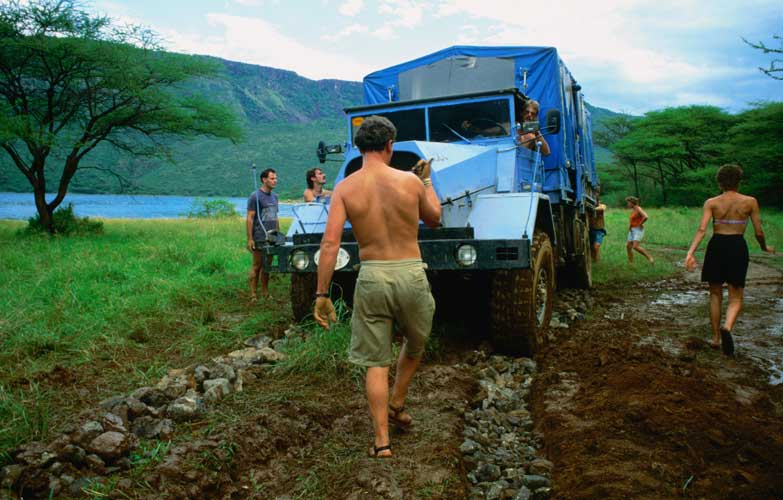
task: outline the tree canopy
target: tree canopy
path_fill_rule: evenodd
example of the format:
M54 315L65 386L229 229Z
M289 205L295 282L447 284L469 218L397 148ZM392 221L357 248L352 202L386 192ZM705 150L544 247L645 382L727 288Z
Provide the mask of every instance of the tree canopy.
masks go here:
M605 125L601 134L596 135L596 143L610 149L614 156L614 163L603 176L602 181L609 180L609 185L616 186L618 172L627 177L638 197L644 186L652 186L657 202L663 204L699 204L705 197L717 194L714 176L718 166L727 163L738 163L745 171L744 190L758 197L763 203L781 206L779 193L783 186L783 143L779 140L783 135L783 103L758 103L750 110L734 115L712 106L688 106L652 111L641 117L615 116Z
M109 18L90 14L77 2L69 0L40 0L31 2L11 1L0 6L0 145L32 186L42 224L51 227L51 215L63 200L83 158L101 143L138 155L165 155L165 141L173 137L210 136L238 140L242 134L236 116L229 110L189 91L185 83L194 78L213 78L218 75L220 64L203 58L167 53L161 49L153 32L136 26L116 26ZM53 172L52 163L59 163L57 172L60 176L56 196L48 203L45 198L47 174ZM112 170L112 164L89 167Z

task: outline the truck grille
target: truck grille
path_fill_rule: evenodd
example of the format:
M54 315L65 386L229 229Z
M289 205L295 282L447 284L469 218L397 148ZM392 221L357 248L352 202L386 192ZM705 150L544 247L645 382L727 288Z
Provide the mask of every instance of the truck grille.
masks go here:
M518 247L496 247L496 260L499 261L518 260L519 256L519 251Z

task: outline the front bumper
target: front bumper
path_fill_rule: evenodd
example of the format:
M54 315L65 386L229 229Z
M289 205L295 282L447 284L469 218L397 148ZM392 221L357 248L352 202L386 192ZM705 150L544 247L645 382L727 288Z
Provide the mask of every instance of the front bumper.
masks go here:
M524 269L530 267L530 239L498 240L480 240L473 238L473 232L471 228L420 230L419 241L422 259L426 264L428 270L444 270L461 271L511 269ZM310 234L295 238L293 244L266 247L265 251L272 263L265 268L272 273L317 272L314 256L320 247L320 235ZM351 258L348 264L335 272L356 272L360 265L358 245L349 230L345 232L340 247L345 250ZM474 263L466 266L459 263L457 259L457 249L463 245L471 245L475 248L477 257ZM299 270L294 268L291 262L292 253L300 251L306 252L309 257L309 264L305 269Z

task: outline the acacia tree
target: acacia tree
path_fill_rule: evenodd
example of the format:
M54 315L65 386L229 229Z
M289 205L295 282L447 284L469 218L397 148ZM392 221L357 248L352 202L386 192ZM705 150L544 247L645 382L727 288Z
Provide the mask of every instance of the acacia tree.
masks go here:
M651 179L660 191L663 205L669 201L670 188L680 188L685 173L700 170L722 158L730 137L729 128L736 123L736 118L713 106L688 106L648 112L643 118L636 119L631 130L619 140L610 145L610 149L623 164L634 166L633 180L638 191L638 175Z
M783 36L779 35L773 35L773 39L780 43L780 48L772 48L767 46L764 42L760 41L756 43L750 42L743 37L743 41L750 46L761 51L765 54L783 54ZM774 79L783 80L783 59L772 59L768 68L758 67L762 72Z
M0 4L0 146L29 181L34 193L36 207L42 224L53 233L52 215L67 193L68 187L86 155L103 143L133 154L157 155L165 154L164 144L172 138L206 135L237 140L241 132L233 113L190 92L185 83L194 78L209 78L217 75L220 66L203 58L167 53L161 49L153 32L134 26L116 27L109 18L90 14L79 2L71 0L13 0ZM56 195L51 201L46 202L47 174L59 173ZM111 166L98 167L111 171Z
M638 198L640 195L639 182L640 178L639 169L639 162L635 156L624 154L622 148L617 148L614 146L627 136L633 131L637 118L627 114L621 113L610 117L604 120L593 132L593 139L596 144L612 151L616 160L625 170L631 178L634 186L634 193Z
M747 179L743 182L743 189L757 197L762 204L783 207L783 150L783 102L758 103L752 108L739 114L737 124L729 130L730 148L724 161L737 163L743 167Z

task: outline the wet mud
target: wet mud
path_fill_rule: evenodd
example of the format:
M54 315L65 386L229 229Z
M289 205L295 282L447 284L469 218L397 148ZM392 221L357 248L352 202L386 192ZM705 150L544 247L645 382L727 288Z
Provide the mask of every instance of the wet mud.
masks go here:
M781 337L783 277L780 272L758 263L752 263L746 290L744 309L734 329L737 356L729 359L709 346L708 292L697 273L684 273L681 277L637 287L593 290L596 307L591 318L566 331L559 331L539 360L539 374L534 390L534 418L546 441L545 455L554 463L553 498L781 498L783 494L783 392L779 381L783 341Z

